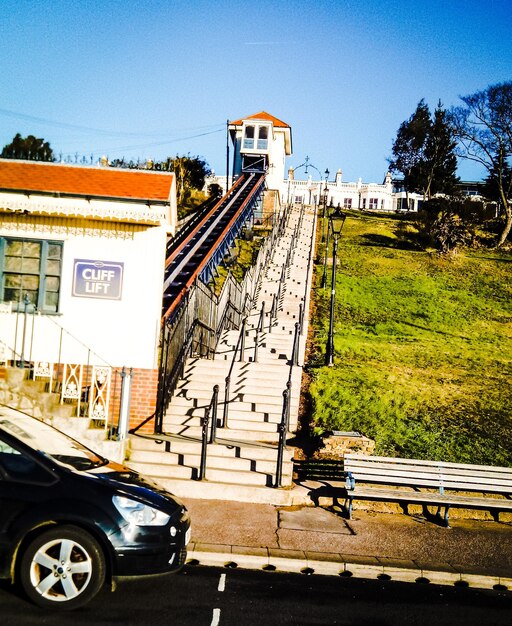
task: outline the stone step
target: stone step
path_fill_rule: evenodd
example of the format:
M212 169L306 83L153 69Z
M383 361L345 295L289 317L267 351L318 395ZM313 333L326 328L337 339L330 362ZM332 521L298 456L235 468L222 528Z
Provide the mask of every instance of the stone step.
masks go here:
M212 450L212 443L207 448L207 468L250 472L268 473L275 474L276 470L277 456L277 450L274 451L274 458L269 460L259 460L247 458L243 458L220 456L215 455ZM173 465L191 467L196 468L200 466L201 460L201 445L197 444L195 453L185 454L174 452L165 452L141 450L137 451L131 450L129 457L130 464L141 463L153 466ZM293 469L293 462L283 463L283 475L291 476Z
M265 422L257 420L244 420L228 414L229 425L230 429L245 431L251 431L261 433L274 433L278 432L278 421L272 421ZM174 415L171 418L166 416L163 423L166 431L170 429L176 430L181 427L186 428L202 428L201 420L202 416L187 416L180 418ZM218 425L222 419L222 414L217 417ZM210 417L210 425L212 423Z
M231 405L230 409L228 412L228 418L231 425L235 421L240 422L246 425L251 425L255 423L270 424L276 425L281 423L282 415L282 411L277 411L265 413L254 411L238 411L236 405ZM174 407L173 411L167 413L164 419L165 423L174 424L188 424L203 418L205 414L205 410L204 406L199 406L195 408L191 407L179 412L178 407ZM217 413L217 423L223 421L223 405L221 405ZM210 414L210 421L214 418Z
M258 445L231 439L225 439L221 432L215 443L209 445L209 455L240 458L249 458L257 460L265 460L274 459L277 454L277 446L266 444ZM175 453L188 454L194 454L201 443L201 439L195 439L170 436L164 433L160 439L158 435L145 436L129 436L129 451L163 451L168 450ZM284 451L283 457L286 463L293 459L294 450L293 446L287 446Z
M266 385L256 389L242 381L231 380L229 394L229 404L238 403L256 406L248 410L262 410L260 406L282 407L283 403L283 392L286 388L286 384L275 386ZM201 381L191 380L180 384L176 390L172 400L172 405L177 406L182 405L181 400L192 402L194 406L208 406L213 394L213 390L207 385L205 386ZM224 404L225 388L219 391L218 404ZM294 407L294 398L292 393L291 403ZM298 398L296 398L295 403L298 407Z
M243 378L249 381L269 380L271 381L280 380L285 384L289 377L290 369L279 362L263 365L259 363L249 362L235 362L231 374L231 379ZM229 370L229 365L224 361L201 359L187 364L185 370L184 379L190 379L196 377L224 383ZM292 379L296 379L300 381L302 373L301 367L292 367Z
M258 486L267 487L272 486L275 480L273 473L268 473L253 471L244 471L231 468L227 469L207 467L206 479L213 482L227 483L228 482L241 485ZM183 465L155 464L127 461L127 466L146 476L148 476L159 482L163 479L170 478L179 478L193 480L197 479L199 471L199 465L194 467L190 467ZM284 480L290 477L283 475Z
M242 428L232 428L231 425L226 429L222 429L222 433L225 438L229 438L236 439L241 441L274 443L277 444L278 438L277 427L275 432L263 431L258 431ZM170 434L184 436L192 438L200 438L202 435L202 428L197 426L192 426L169 424L164 422L164 431Z
M250 485L241 485L230 482L212 482L207 475L207 480L199 481L182 480L174 478L159 478L154 481L178 497L195 499L232 500L240 502L267 504L277 506L310 505L311 501L306 490L300 487L288 488L272 488Z

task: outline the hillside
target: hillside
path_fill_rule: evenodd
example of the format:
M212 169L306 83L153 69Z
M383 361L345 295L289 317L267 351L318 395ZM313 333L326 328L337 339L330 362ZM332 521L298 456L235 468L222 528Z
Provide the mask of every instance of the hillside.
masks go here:
M512 374L512 255L491 250L469 250L447 260L414 244L414 227L402 218L352 214L347 218L340 242L335 311L335 367L323 367L324 352L328 329L330 283L325 290L319 287L323 264L317 264L314 298L313 340L310 360L312 413L312 426L318 429L356 430L376 440L376 453L439 460L512 466L512 408L510 397ZM323 259L323 244L319 244L319 257Z

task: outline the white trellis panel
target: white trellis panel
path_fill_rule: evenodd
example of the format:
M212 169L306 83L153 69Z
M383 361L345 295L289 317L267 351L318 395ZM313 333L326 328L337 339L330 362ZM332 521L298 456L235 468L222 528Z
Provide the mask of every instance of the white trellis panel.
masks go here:
M107 429L108 421L110 394L111 380L111 368L107 366L93 366L92 373L92 378L89 399L89 419L97 421L104 421L105 428Z
M63 377L61 395L61 404L63 404L65 400L72 400L77 402L77 416L80 416L80 403L82 392L82 383L83 369L82 365L64 364Z

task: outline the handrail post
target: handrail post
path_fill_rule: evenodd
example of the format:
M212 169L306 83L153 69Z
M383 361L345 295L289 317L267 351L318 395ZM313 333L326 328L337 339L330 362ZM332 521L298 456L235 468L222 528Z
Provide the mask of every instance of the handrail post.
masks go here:
M25 363L24 357L25 349L26 331L28 311L28 306L30 302L28 295L29 294L25 294L24 299L24 309L23 316L24 314L22 337L21 349L20 360L18 366L20 368L25 368Z
M228 374L225 379L224 405L223 409L223 413L222 428L228 428L228 410L229 402L230 388L231 376Z
M286 417L288 409L287 407L288 403L288 391L287 389L283 391L283 406L281 422L278 425L279 436L278 451L276 466L276 479L274 487L277 488L282 488L282 470L285 444L286 440Z
M209 443L215 443L216 437L217 422L218 402L219 386L217 383L213 388L213 394L211 402L212 412L212 422L210 439Z
M201 418L202 432L202 442L201 451L200 470L198 480L202 480L205 478L206 470L207 447L208 443L208 428L210 407L208 406L205 410L205 415Z
M242 322L242 325L240 337L241 337L240 344L240 355L239 360L240 362L244 362L245 345L246 323L246 319L245 316ZM235 354L236 352L236 347L235 349Z

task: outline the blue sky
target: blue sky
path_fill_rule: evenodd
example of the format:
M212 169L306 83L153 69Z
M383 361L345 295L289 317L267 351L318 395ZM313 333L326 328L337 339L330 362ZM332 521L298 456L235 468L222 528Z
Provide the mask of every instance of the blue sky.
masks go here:
M512 78L512 0L316 0L273 1L183 0L80 0L2 0L0 14L0 147L10 142L16 132L44 137L57 154L160 159L177 154L202 155L219 175L225 173L225 122L265 110L292 126L293 152L288 164L298 167L307 157L320 171L342 169L345 181L382 182L399 124L410 116L423 97L433 110L439 99L448 107L459 103L459 97ZM480 179L483 171L463 161L458 172L465 179Z

